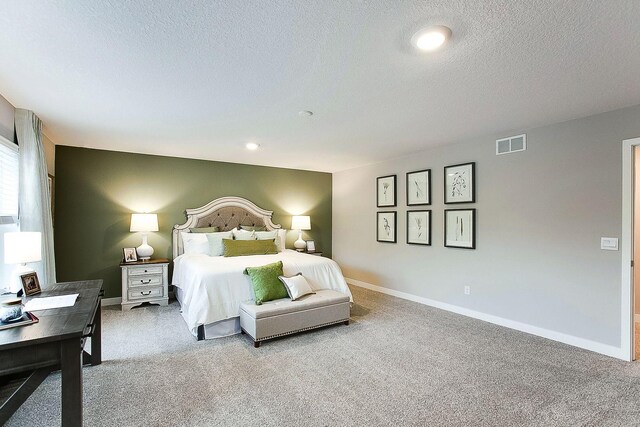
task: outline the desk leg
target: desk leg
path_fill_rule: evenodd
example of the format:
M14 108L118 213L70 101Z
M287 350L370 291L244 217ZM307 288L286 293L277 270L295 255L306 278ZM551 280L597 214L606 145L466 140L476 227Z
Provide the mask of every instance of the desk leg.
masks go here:
M61 342L61 368L62 390L62 426L82 426L83 411L82 374L82 353L79 339L70 339Z
M91 360L90 358L91 365L97 365L101 364L101 299L98 300L98 305L94 320L93 321L95 325L91 339Z

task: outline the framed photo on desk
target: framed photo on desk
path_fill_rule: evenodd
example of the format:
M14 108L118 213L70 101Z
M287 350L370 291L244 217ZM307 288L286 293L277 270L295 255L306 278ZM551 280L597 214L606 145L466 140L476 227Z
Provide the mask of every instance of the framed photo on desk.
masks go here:
M41 292L41 288L39 282L36 271L30 273L24 274L20 276L23 289L25 296L30 296L38 294Z

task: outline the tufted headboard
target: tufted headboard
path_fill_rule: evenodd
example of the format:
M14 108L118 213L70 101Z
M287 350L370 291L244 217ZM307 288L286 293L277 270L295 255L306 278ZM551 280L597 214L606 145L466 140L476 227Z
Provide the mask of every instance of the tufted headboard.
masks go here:
M180 232L188 230L192 228L209 227L217 226L222 231L228 231L238 227L239 225L250 226L264 226L268 230L274 230L281 229L281 225L273 223L271 219L273 212L260 208L248 200L240 197L223 197L212 201L199 208L187 209L185 212L187 220L184 224L174 225L172 233L173 255L174 259L183 253L183 244Z

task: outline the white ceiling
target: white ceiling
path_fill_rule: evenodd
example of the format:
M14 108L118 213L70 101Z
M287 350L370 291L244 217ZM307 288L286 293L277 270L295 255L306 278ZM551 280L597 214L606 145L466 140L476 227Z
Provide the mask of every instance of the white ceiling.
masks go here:
M33 110L45 121L45 132L57 144L325 171L337 171L408 154L436 145L512 132L640 103L640 0L565 1L551 0L498 0L358 1L354 0L188 1L73 1L3 0L0 4L0 93L16 106ZM444 51L418 55L408 43L414 31L431 23L450 26L454 35ZM244 150L247 140L263 145L257 153ZM316 113L310 118L298 117L300 109Z

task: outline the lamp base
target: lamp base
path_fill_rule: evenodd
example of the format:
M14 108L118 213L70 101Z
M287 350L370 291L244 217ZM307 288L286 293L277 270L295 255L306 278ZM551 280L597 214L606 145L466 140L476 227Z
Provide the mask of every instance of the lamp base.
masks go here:
M299 230L299 234L298 238L294 243L294 247L299 251L304 251L304 250L306 247L306 243L302 238L302 232L303 231Z
M143 240L141 245L136 248L136 251L138 256L140 260L149 260L153 254L154 253L154 249L147 243L147 235L143 233Z

